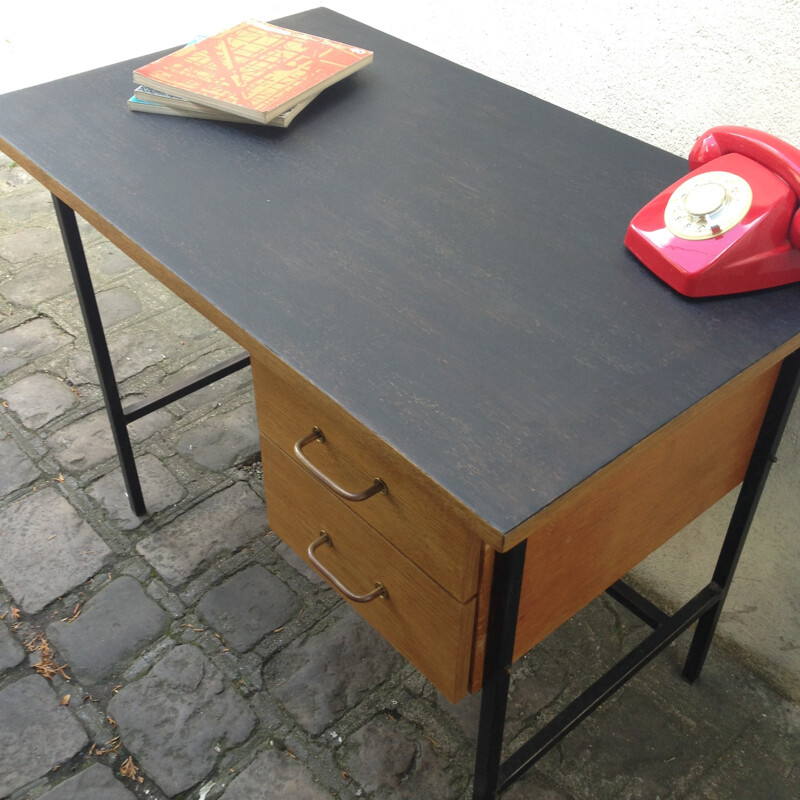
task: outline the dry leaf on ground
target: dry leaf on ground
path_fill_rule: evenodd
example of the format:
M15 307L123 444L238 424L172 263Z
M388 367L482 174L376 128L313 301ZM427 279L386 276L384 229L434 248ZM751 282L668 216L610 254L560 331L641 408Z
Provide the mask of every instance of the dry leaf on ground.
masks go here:
M138 776L139 769L135 764L131 756L129 756L123 763L120 768L120 776L133 780L137 780L140 784L143 780L142 776Z
M70 677L65 671L66 665L59 665L53 658L54 652L47 641L43 634L39 634L25 643L26 648L29 653L38 651L39 655L39 661L31 666L39 674L51 680L53 680L57 674L69 681Z

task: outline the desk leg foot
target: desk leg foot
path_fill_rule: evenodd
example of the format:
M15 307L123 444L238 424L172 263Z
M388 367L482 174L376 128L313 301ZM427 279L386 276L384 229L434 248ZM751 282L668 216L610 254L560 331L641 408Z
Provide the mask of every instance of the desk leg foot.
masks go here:
M712 609L699 619L692 640L682 674L683 678L690 684L694 683L699 677L706 660L721 612L725 595L722 595Z
M496 553L494 559L483 681L473 788L473 800L491 800L497 796L501 757L514 644L525 557L525 541L507 553Z
M725 600L771 466L774 461L780 440L800 385L800 349L784 360L775 385L735 506L717 563L712 581L721 591L719 598L715 605L699 618L683 671L683 677L690 683L696 681L704 665Z
M138 516L145 516L146 509L123 409L103 327L74 211L53 194L54 205L94 360L97 371L131 509Z

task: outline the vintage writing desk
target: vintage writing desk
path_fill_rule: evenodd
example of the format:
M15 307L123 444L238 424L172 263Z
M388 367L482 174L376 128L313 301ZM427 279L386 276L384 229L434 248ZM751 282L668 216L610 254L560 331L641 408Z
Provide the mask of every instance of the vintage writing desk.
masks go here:
M701 620L686 670L690 680L698 674L764 478L796 389L800 327L800 286L699 302L680 297L648 273L622 246L626 225L637 209L687 170L682 160L323 9L284 19L286 25L367 47L376 53L374 65L321 95L288 130L130 114L131 71L149 56L0 97L0 146L53 192L90 326L96 323L72 209L241 344L252 361L270 523L279 535L320 569L451 701L484 687L474 797L491 797L697 618ZM499 765L509 664L605 589L652 625L654 634L503 765ZM668 617L618 581L627 571L742 480L747 476L716 575L685 608ZM110 414L124 430L118 397L110 396ZM99 345L100 370L111 366Z

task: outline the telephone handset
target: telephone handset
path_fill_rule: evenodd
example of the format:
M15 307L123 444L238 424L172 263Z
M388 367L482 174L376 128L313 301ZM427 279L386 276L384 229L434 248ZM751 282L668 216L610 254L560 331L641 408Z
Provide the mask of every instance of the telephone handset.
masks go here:
M745 127L721 126L709 130L697 140L689 156L690 175L667 188L636 214L629 226L625 239L627 248L654 273L680 293L694 297L738 293L782 285L800 280L800 151L771 135Z

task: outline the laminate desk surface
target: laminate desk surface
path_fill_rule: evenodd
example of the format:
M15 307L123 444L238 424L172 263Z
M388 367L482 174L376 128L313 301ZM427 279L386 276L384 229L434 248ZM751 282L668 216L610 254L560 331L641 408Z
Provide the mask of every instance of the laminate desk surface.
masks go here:
M753 365L796 348L800 342L800 285L718 300L683 299L652 276L622 246L627 223L640 206L687 171L684 160L525 94L323 8L283 19L285 25L373 49L375 64L320 95L287 130L134 114L126 110L134 69L156 54L0 96L0 146L131 255L257 356L269 352L324 392L504 537L550 503Z

